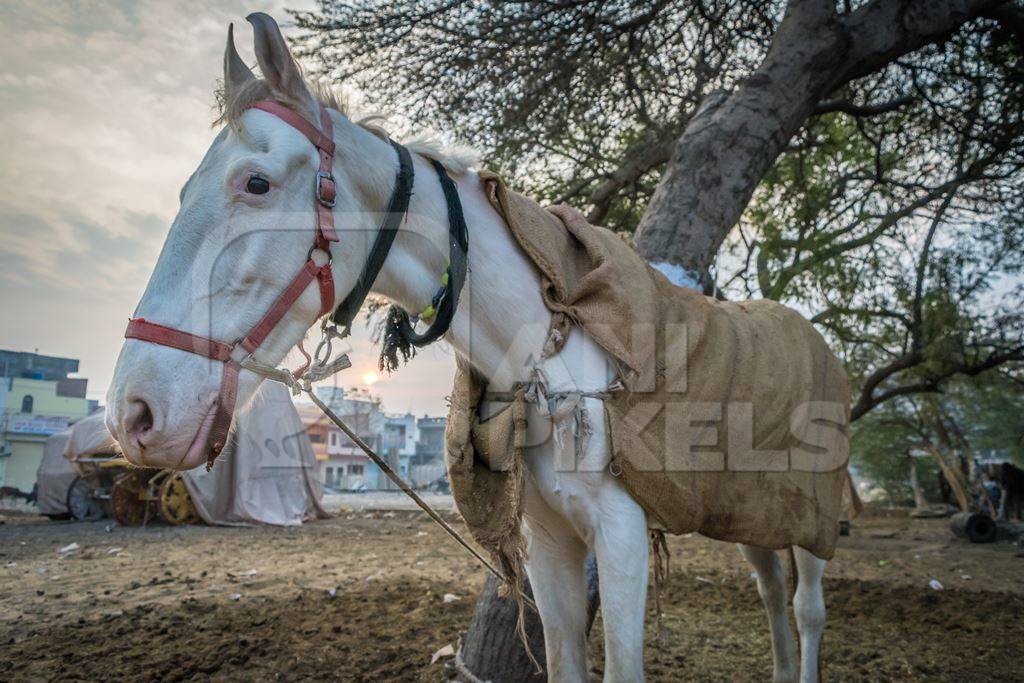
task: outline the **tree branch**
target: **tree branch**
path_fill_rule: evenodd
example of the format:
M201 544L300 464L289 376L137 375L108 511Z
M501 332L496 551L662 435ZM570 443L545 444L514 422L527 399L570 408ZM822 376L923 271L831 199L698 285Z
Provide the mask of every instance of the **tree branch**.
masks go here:
M912 216L915 212L956 189L971 179L966 176L958 176L929 191L909 204L882 217L877 224L866 233L842 242L825 242L817 245L809 255L789 265L779 269L775 274L775 282L764 292L765 298L780 299L787 285L800 274L809 270L816 264L825 262L848 252L868 245L906 218ZM842 230L838 235L845 234L849 230Z
M913 102L914 98L910 96L905 96L886 102L864 105L858 105L847 100L829 100L818 103L815 107L813 113L817 115L836 112L840 112L856 117L870 117L897 110Z
M647 172L667 162L672 152L675 135L673 131L664 131L649 139L635 145L625 153L622 165L606 177L605 181L594 190L587 199L592 208L587 217L590 223L599 224L603 222L612 203L622 189L635 182Z
M897 373L920 364L925 356L913 350L886 366L875 371L864 384L859 397L851 411L851 421L855 421L875 407L893 398L900 396L921 393L933 393L941 391L941 383L957 375L973 377L1007 363L1024 361L1024 344L1001 352L993 351L989 356L977 363L966 361L951 365L942 371L933 374L921 381L895 387L875 395L874 390L887 379Z
M897 58L933 43L943 41L964 24L1002 5L1006 0L948 0L944 2L921 0L874 0L841 20L849 37L851 48L843 67L836 75L836 85L877 71Z

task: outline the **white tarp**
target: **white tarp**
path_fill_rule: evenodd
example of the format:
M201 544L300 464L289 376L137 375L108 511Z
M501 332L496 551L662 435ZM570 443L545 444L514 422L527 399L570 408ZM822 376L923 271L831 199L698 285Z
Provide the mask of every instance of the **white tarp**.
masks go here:
M74 423L71 427L48 438L44 448L44 453L37 472L39 513L48 515L68 513L66 502L68 489L79 472L72 461L76 457L95 455L109 455L118 453L118 446L105 427L103 411L99 411Z
M279 383L266 381L249 409L239 415L229 437L229 442L210 473L201 467L183 474L186 486L202 518L209 524L226 525L266 524L279 525L297 525L308 519L330 516L322 507L322 486L316 478L316 463L311 444L286 388ZM74 477L74 468L65 483L51 472L66 471L52 457L62 455L65 466L77 457L118 453L119 449L105 426L104 415L101 411L79 421L68 430L52 437L48 442L40 470L40 511L45 514L65 513L67 489ZM46 488L47 510L42 509L43 489ZM50 512L59 503L59 511Z
M77 457L120 455L120 448L107 429L105 423L105 411L98 411L70 426L70 439L65 447L64 457L72 461Z
M321 506L322 486L316 478L316 463L311 444L286 388L278 382L265 381L248 410L238 416L227 446L209 473L200 468L184 473L185 483L201 516L210 524L241 525L257 523L277 525L297 525L308 519L330 516Z
M44 453L37 472L37 503L40 513L46 515L62 515L68 512L66 504L68 490L77 473L70 461L64 457L65 449L71 438L71 429L53 435L48 438L44 447Z

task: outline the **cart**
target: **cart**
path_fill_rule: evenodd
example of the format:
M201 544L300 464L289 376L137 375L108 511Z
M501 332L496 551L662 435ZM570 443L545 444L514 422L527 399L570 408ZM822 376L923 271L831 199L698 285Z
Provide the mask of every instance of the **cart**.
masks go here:
M70 485L67 496L67 508L75 520L87 521L110 517L123 526L142 526L156 519L172 525L193 524L201 521L180 473L170 470L135 468L123 456L79 456L72 460L79 475Z

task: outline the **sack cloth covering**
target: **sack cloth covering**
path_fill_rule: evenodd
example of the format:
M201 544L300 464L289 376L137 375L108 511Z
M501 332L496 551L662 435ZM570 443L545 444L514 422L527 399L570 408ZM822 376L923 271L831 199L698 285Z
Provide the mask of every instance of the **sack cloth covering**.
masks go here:
M773 301L723 302L671 283L613 231L589 225L581 214L564 205L547 209L507 189L495 174L481 173L487 195L540 273L543 300L553 315L544 357L558 353L572 325L583 329L618 363L620 388L603 398L612 451L611 471L646 512L649 526L676 534L697 532L715 539L777 549L799 545L822 559L831 559L836 544L848 456L849 387L843 368L817 331L799 314ZM521 533L526 388L520 388L509 408L481 423L477 409L486 391L485 381L463 360L458 362L446 432L446 459L454 500L476 541L493 554L514 585L521 577L524 545Z

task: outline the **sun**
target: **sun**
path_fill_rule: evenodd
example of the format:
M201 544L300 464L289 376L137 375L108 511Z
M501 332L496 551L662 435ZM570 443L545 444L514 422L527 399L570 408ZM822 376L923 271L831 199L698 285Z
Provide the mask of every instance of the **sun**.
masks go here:
M363 375L362 379L365 385L372 385L378 381L379 377L376 373L372 372L368 372Z

